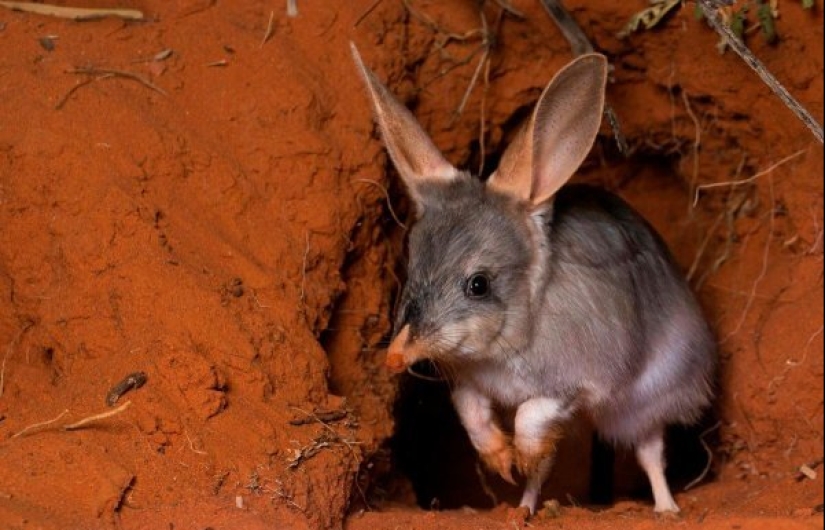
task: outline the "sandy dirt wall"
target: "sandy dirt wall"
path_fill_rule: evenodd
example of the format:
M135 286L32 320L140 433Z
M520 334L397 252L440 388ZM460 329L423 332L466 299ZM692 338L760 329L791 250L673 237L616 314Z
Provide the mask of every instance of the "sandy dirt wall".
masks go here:
M299 16L289 19L281 2L129 2L149 15L144 23L107 20L80 23L0 10L0 348L3 382L0 411L0 527L47 528L273 528L338 528L351 504L359 507L376 470L392 464L383 442L393 431L392 405L396 382L381 368L403 235L387 207L386 188L398 212L405 211L400 187L385 177L386 160L374 133L367 103L348 56L348 40L356 40L370 65L415 112L453 162L477 167L481 158L500 149L553 72L569 59L569 47L535 1L513 1L525 19L503 15L493 1L484 5L491 53L488 82L475 85L460 116L455 115L484 50L476 2L396 1L298 2ZM678 496L689 522L712 528L821 528L822 477L798 479L798 466L822 457L822 148L733 54L718 55L715 35L687 9L676 12L659 29L619 41L614 34L646 2L566 2L615 69L608 95L634 154L627 162L617 155L607 126L581 177L621 192L663 232L695 283L721 341L720 446L714 447L716 482ZM774 47L751 35L748 42L773 72L822 121L822 6L806 12L796 2L782 1ZM428 515L407 505L351 518L350 528L498 528L509 525L506 512ZM92 427L68 433L61 426L105 410L108 389L134 371L145 371L147 384L121 398L132 406ZM579 528L656 525L643 504L633 503L597 514L566 509ZM748 185L706 189L691 208L695 186L756 176ZM16 437L24 428L60 416L57 421Z

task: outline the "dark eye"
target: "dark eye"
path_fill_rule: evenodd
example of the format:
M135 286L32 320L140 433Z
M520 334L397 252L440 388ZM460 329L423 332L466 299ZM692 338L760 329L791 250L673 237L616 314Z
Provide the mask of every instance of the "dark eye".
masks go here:
M490 291L490 279L485 273L475 273L467 280L466 289L466 295L470 298L480 299L486 297Z

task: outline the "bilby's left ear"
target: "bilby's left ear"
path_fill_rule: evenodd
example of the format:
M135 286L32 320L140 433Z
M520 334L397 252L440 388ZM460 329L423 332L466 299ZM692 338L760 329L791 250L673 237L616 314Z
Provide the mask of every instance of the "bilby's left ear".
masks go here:
M360 73L369 91L375 116L382 134L383 139L389 154L420 214L424 207L421 192L427 185L436 182L445 182L458 178L461 174L454 166L450 164L438 149L409 110L399 102L364 64L356 47L351 43L352 55Z

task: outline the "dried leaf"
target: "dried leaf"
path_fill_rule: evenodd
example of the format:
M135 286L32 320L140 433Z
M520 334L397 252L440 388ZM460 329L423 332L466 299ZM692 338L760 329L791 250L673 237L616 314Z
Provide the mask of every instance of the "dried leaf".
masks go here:
M634 14L621 31L617 35L618 38L625 38L642 27L647 30L651 29L660 23L665 16L676 8L681 5L681 0L652 0L652 6Z
M162 61L167 59L172 56L173 52L172 48L167 48L158 53L153 56L153 61Z

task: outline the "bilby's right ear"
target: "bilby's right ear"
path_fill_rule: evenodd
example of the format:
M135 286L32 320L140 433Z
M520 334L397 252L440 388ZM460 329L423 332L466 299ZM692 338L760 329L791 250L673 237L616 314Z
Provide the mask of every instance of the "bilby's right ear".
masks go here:
M451 165L437 148L410 111L400 103L364 64L355 45L351 42L351 49L354 60L370 94L374 114L390 157L403 180L419 214L424 210L422 191L428 184L436 182L448 182L459 177L462 173Z
M530 120L504 152L499 167L488 181L487 187L537 206L547 203L561 187L572 177L587 155L596 139L601 122L604 105L607 76L607 59L599 54L586 54L574 60L556 74L541 95Z

